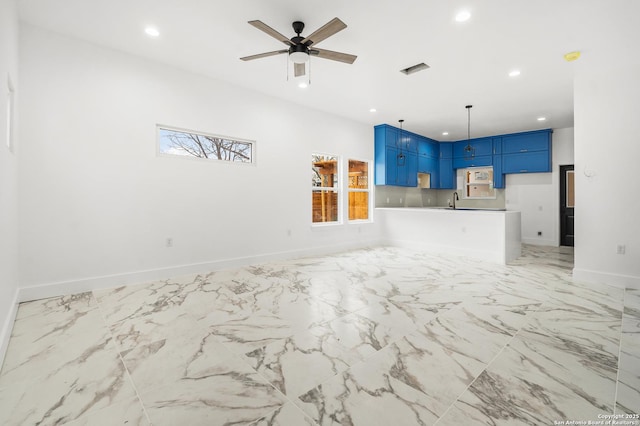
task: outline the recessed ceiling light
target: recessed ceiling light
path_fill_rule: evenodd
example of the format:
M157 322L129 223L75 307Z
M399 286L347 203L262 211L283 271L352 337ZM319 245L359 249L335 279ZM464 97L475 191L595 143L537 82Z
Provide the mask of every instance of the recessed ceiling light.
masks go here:
M304 88L303 89L308 87L308 84L306 82L302 82L298 84L299 89L300 88Z
M449 132L446 131L441 133L443 134L441 135L445 136L449 135Z
M538 116L537 121L546 121L546 117L539 117Z
M521 74L520 70L513 70L507 74L511 77L515 77L520 75Z
M372 108L368 111L374 113L374 112L378 111L374 108Z
M458 22L464 22L470 19L471 15L469 11L465 10L461 11L455 16L455 21Z
M158 30L156 28L152 27L146 27L145 30L145 32L148 36L153 37L158 37L160 34Z

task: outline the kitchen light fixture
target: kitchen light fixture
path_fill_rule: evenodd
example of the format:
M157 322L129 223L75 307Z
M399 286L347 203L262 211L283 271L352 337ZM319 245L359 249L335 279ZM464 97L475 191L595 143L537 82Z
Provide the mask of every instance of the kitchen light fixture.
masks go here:
M449 132L445 131L441 133L443 134L441 135L445 136L449 135Z
M406 156L403 152L402 150L403 138L403 131L402 127L403 125L404 119L400 119L399 121L400 125L400 130L399 137L400 141L399 148L399 153L397 156L397 166L404 166L405 164ZM398 145L397 140L396 141L396 145Z
M372 113L373 113L377 111L375 108L372 108L368 111Z
M463 148L464 154L464 159L467 160L472 160L475 156L475 149L470 143L470 111L472 107L472 105L468 105L464 107L467 109L468 113L468 141L467 145Z
M515 77L520 75L521 74L520 70L513 70L507 74L511 77Z
M537 121L546 121L546 117L539 117L538 116Z

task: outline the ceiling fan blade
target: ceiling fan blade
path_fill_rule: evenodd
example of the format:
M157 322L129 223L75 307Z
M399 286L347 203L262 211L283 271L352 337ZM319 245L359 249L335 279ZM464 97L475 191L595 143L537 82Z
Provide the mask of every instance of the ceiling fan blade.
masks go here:
M310 46L323 40L346 28L348 26L342 21L336 17L304 39L302 41L303 44Z
M259 20L254 20L252 21L248 21L249 24L264 32L269 35L278 40L288 45L294 45L288 38L269 26L265 24Z
M271 52L267 52L259 54L243 57L240 58L241 60L246 61L277 55L279 54L288 53L288 49L284 49L284 50L273 51Z
M358 56L324 49L314 48L310 49L309 53L320 58L332 60L346 63L351 64L357 59Z
M297 77L305 75L306 71L305 70L305 63L294 63L294 76Z

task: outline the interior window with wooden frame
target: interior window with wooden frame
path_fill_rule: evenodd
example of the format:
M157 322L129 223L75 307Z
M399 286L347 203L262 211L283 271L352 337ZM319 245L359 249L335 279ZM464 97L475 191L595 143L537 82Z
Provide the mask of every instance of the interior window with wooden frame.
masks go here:
M255 141L246 140L234 137L231 137L158 125L158 151L160 155L166 155L183 157L188 158L196 158L219 161L238 163L255 163Z
M348 215L349 221L369 221L370 208L369 163L370 162L351 159L348 160Z
M339 197L340 167L339 157L334 155L320 154L312 154L312 224L333 223L340 223Z

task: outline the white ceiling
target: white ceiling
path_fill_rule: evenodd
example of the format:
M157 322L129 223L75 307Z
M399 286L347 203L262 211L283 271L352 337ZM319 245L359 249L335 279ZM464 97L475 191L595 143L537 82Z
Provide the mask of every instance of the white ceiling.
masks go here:
M406 129L440 140L459 140L467 137L467 104L474 104L471 114L471 137L534 129L569 127L573 125L572 79L581 67L593 67L635 54L640 36L638 17L640 0L352 0L55 0L18 0L20 15L24 22L263 92L287 100L372 125L383 123L397 124L397 119L404 119ZM307 35L334 17L340 17L349 27L320 43L318 47L358 55L354 65L314 58L311 63L311 86L304 90L287 80L286 54L243 63L239 57L281 49L284 45L248 24L249 20L260 20L289 37L295 35L290 24L299 19L307 24L302 36ZM409 76L398 71L420 62L428 63L432 68ZM460 9L468 9L473 15L466 23L455 23L454 16ZM154 25L162 33L158 39L151 39L143 33L146 25ZM562 55L573 50L582 51L582 57L576 62L566 62ZM522 70L518 78L510 78L507 74L514 69ZM548 117L546 122L537 122L539 116Z

